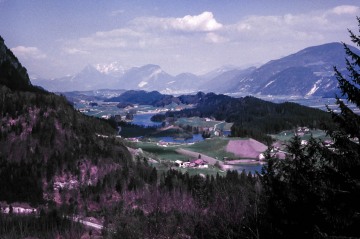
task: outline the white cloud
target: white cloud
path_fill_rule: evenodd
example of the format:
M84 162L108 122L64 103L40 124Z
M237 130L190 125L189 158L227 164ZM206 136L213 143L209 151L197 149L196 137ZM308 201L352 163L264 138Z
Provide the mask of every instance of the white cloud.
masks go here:
M208 42L213 43L223 43L228 41L229 40L224 37L223 37L218 34L212 32L208 33L207 32L205 40Z
M355 16L360 13L360 8L356 6L338 6L330 9L299 14L269 15L267 16L255 15L244 17L240 22L226 27L227 30L225 34L228 34L233 41L238 41L240 42L253 40L254 41L261 41L284 42L289 41L302 42L318 42L318 44L327 41L333 41L337 39L330 39L336 32L342 31L345 33L347 28L353 25L356 21Z
M142 34L136 31L129 28L124 28L120 29L115 29L110 31L102 32L97 32L96 31L95 36L101 38L118 37L129 37L127 36L136 37L140 37Z
M346 14L350 14L352 15L358 13L360 8L357 6L345 5L341 5L343 6L338 6L332 9L332 12L338 15Z
M22 46L18 46L10 49L12 50L10 51L14 52L15 55L25 59L43 59L47 57L43 52L36 47L28 47Z
M182 18L170 19L167 22L167 24L177 30L190 31L214 31L219 30L222 26L222 24L218 23L211 12L204 12L201 14L196 16L192 16L188 15Z
M296 14L290 13L282 15L257 15L245 16L238 22L226 25L219 23L211 12L205 12L193 16L189 15L179 18L144 17L135 19L127 23L124 27L107 31L99 31L81 38L66 42L62 47L69 55L96 62L108 60L121 60L132 65L152 63L161 65L165 69L172 69L177 73L182 72L178 69L185 69L194 72L205 69L209 70L225 64L242 65L263 62L293 53L306 47L336 41L348 41L347 29L357 28L355 15L359 13L359 8L354 6L339 6L334 8ZM91 52L91 54L80 56L86 52Z
M84 47L88 49L97 48L131 48L140 46L140 44L143 38L146 38L147 33L142 33L129 29L114 29L114 30L103 32L97 32L91 36L87 37L81 38L74 44L79 47Z
M68 54L72 55L75 54L90 54L90 52L82 50L75 48L66 48L66 46L63 50Z
M161 18L155 17L141 18L137 18L129 23L126 27L107 31L99 31L89 36L66 42L64 49L69 54L85 53L97 49L108 49L141 50L147 48L151 48L160 47L164 49L168 49L180 44L184 44L188 45L190 40L202 42L221 43L226 41L225 37L215 33L222 29L223 25L217 22L211 12L204 12L200 14L193 16L188 15L181 18Z
M199 15L191 16L192 15L187 15L181 18L160 18L156 17L138 18L133 21L133 24L141 28L149 28L165 30L170 30L186 32L208 32L220 30L223 26L222 24L217 22L212 12L204 12Z

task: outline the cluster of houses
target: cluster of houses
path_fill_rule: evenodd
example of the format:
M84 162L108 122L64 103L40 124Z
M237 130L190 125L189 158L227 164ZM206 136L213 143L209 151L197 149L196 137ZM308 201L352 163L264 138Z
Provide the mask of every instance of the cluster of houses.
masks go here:
M176 166L183 168L208 168L208 162L206 160L200 159L195 159L185 162L180 160L176 160L175 163Z
M306 135L304 134L308 134L310 133L310 129L307 127L298 127L295 132L296 137L297 136L301 136L299 137Z
M8 203L0 202L0 212L3 213L7 214L11 213L18 214L28 214L37 213L37 209L32 207L27 204L21 203L14 203L10 205L6 204Z

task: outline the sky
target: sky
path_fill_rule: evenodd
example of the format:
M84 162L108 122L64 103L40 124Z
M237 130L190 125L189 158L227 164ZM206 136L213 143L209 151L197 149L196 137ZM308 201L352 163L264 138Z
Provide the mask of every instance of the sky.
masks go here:
M148 64L156 64L161 66L163 70L173 75L185 72L203 74L225 65L232 65L241 67L258 66L267 62L296 52L307 47L332 42L341 42L350 43L348 29L358 33L356 16L360 16L360 1L356 0L198 0L103 0L0 0L0 34L4 39L6 44L28 70L29 74L44 78L54 78L79 73L86 65L107 64L115 62L126 67L140 66Z

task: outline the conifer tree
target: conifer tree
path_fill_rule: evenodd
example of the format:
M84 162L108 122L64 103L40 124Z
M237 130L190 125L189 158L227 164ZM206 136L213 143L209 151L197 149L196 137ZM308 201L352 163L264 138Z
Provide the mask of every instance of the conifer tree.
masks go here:
M360 134L360 116L351 110L347 104L337 96L337 103L341 113L337 113L334 111L329 109L332 115L333 120L337 123L338 127L336 130L329 130L329 134L334 140L337 151L336 163L340 170L342 170L358 180L360 179L359 169L360 165L360 148L359 144ZM360 109L360 56L354 52L345 44L344 45L345 50L350 59L346 59L346 66L348 74L346 75L342 74L335 66L334 68L336 77L338 81L342 96L346 98L348 102L353 104ZM360 36L356 35L351 31L349 29L350 36L353 43L360 47ZM359 33L360 31L360 18L357 18L359 25Z
M360 147L359 143L360 133L360 115L351 110L347 103L353 104L360 110L360 56L344 43L345 50L347 55L346 64L347 73L343 73L334 66L335 75L342 95L336 97L339 113L328 108L336 127L326 129L335 144L330 148L325 147L320 140L311 139L308 145L302 146L299 138L295 137L288 147L289 156L284 160L273 159L269 154L269 164L264 170L262 179L265 191L266 205L265 221L269 224L262 235L279 238L305 238L318 237L323 238L335 236L348 237L360 237ZM353 43L360 47L360 37L349 30L350 36ZM358 22L360 30L360 18L357 18Z

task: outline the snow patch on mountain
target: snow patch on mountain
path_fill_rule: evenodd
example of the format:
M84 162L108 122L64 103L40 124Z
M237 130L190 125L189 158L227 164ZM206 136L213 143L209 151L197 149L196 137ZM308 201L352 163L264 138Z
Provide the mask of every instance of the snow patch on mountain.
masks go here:
M152 73L151 74L148 78L158 77L158 75L159 75L163 72L161 68L157 69Z
M315 82L315 83L311 89L306 95L306 97L313 95L316 91L320 88L319 85L322 81L322 79L319 80Z
M138 85L138 87L142 88L143 87L149 83L145 81L141 81Z
M264 86L265 89L267 87L276 81L274 80L271 81Z
M314 72L314 75L322 77L330 77L334 75L334 72L330 71L324 71L326 72L322 71L320 72Z
M113 63L105 64L96 64L95 67L98 71L104 74L108 75L117 76L121 76L125 74L125 72L130 68L125 66L124 66L118 62L111 62Z

